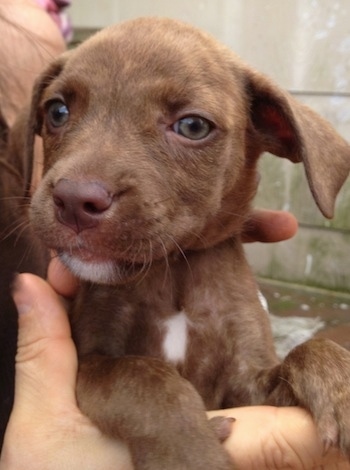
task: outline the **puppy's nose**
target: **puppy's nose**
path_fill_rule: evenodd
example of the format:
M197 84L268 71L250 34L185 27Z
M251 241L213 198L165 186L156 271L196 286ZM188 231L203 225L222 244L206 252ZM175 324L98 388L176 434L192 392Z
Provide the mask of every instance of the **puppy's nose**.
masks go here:
M55 214L58 221L74 230L77 233L90 228L96 227L104 216L106 212L112 204L113 199L112 195L108 192L102 183L96 182L77 181L66 179L60 179L56 184L53 190L53 199L55 207Z

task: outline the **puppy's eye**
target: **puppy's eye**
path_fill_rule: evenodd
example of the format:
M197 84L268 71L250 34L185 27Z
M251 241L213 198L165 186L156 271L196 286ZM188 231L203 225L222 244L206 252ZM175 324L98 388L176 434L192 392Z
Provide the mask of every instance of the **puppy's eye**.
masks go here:
M68 121L69 117L69 111L66 105L61 101L57 100L58 101L53 101L48 105L47 109L47 113L49 124L56 128L59 127L63 126Z
M206 119L198 116L188 116L176 121L172 128L173 128L174 132L187 138L193 140L199 140L203 139L208 136L213 128L212 123Z

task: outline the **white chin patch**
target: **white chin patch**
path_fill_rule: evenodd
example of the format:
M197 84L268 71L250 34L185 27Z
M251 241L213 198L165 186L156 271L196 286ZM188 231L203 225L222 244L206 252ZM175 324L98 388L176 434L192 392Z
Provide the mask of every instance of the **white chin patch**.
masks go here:
M95 262L91 262L83 261L76 257L70 255L66 253L62 253L60 256L61 261L67 266L72 273L82 280L88 281L101 284L109 284L115 282L117 275L116 268L115 264L111 261Z

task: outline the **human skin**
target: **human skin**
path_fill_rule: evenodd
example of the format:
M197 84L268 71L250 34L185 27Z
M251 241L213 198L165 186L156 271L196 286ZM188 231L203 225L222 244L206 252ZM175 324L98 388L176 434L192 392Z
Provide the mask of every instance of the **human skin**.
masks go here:
M2 43L0 54L0 75L1 79L0 88L1 110L10 128L15 120L18 113L29 100L31 96L31 91L34 80L51 59L63 52L66 48L64 41L57 26L47 13L32 0L0 0L1 29Z
M127 448L120 442L113 441L102 435L80 411L75 399L75 386L77 367L77 355L70 333L69 323L63 303L53 288L45 281L31 274L22 274L17 277L14 287L14 297L19 313L19 334L16 370L16 390L14 407L7 430L0 462L0 470L54 470L58 469L131 470L132 466ZM350 468L349 463L333 448L324 454L324 448L318 437L316 428L310 416L306 411L296 407L285 408L265 407L246 407L208 412L208 417L227 415L235 418L231 434L224 444L236 465L236 469L248 470L287 469L307 469L344 470ZM62 276L65 270L54 270Z

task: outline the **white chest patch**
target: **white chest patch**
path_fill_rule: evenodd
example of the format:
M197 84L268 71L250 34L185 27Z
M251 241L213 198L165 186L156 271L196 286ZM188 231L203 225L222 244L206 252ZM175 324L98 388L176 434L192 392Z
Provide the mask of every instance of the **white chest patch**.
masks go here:
M165 330L165 334L163 342L163 351L167 360L176 364L183 362L185 358L186 354L187 345L188 339L188 319L185 312L182 311L175 315L167 319L164 323Z

